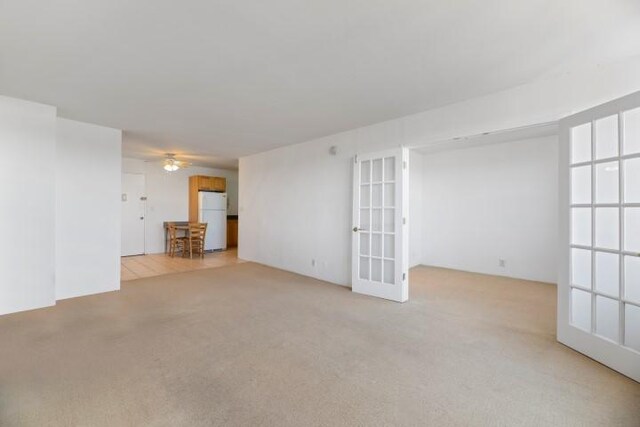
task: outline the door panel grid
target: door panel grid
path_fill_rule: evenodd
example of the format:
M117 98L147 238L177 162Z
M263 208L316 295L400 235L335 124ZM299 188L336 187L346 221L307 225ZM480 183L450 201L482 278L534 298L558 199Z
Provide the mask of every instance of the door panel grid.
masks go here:
M394 284L396 267L395 250L395 186L396 172L395 167L396 157L385 157L377 159L366 160L359 163L360 201L360 207L358 220L360 231L358 252L360 259L358 266L358 278L388 284Z
M570 323L580 329L636 351L640 350L640 108L635 108L573 126L569 132L570 191L569 273L570 283Z

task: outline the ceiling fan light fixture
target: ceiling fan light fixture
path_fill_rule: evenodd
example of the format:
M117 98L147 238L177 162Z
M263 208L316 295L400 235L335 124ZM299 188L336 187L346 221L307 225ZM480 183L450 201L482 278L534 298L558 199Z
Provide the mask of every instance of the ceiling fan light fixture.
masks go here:
M164 169L169 172L173 172L179 169L180 168L176 165L172 163L168 163L164 165Z
M180 166L179 162L177 162L173 154L168 154L164 166L164 170L171 172L177 171L180 167Z

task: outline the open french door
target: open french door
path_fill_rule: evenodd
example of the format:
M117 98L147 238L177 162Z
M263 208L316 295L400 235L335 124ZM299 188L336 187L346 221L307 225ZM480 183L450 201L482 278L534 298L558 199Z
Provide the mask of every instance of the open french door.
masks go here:
M405 302L408 298L408 150L403 147L379 152L359 155L354 159L353 192L352 268L352 291L400 302Z
M638 92L560 120L560 233L557 331L560 342L640 382L640 92Z

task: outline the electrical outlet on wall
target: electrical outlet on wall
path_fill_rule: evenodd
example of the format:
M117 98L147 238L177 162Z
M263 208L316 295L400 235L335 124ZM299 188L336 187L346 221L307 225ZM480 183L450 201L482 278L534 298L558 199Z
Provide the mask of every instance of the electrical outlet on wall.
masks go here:
M503 259L499 259L498 262L499 267L503 267L502 268L506 267L506 261Z
M316 261L317 260L313 259L311 261L311 266L314 267L316 266Z

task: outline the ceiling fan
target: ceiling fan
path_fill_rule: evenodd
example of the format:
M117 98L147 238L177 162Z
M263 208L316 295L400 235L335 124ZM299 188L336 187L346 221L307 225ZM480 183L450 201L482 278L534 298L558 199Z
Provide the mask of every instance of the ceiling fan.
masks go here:
M177 160L174 153L167 153L164 162L164 170L171 172L177 171L179 169L183 169L189 167L190 163L183 161Z

